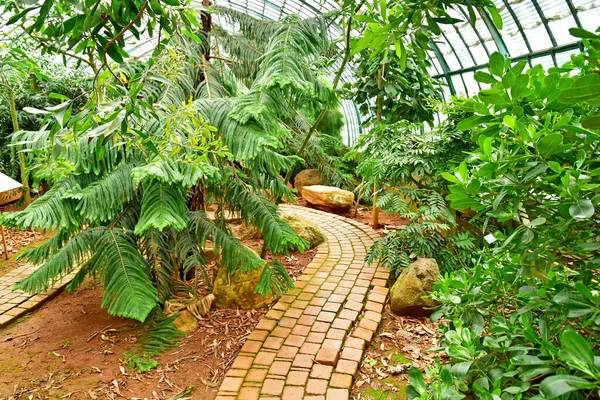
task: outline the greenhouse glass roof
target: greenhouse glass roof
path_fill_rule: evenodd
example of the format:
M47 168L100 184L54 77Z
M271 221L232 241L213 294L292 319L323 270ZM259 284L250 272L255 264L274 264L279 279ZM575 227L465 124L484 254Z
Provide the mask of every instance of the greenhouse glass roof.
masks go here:
M503 29L499 30L495 28L488 13L482 9L474 27L466 21L466 14L462 9L450 11L451 16L465 21L454 25L444 25L442 35L437 38L430 53L432 64L430 71L431 75L444 80L446 97L453 94L469 96L481 89L480 85L473 77L474 72L486 68L490 53L498 51L515 61L527 60L530 66L541 63L544 67L559 66L570 59L571 54L581 52L581 43L567 32L573 26L595 31L600 23L600 0L494 0L499 12L503 19ZM333 0L215 0L218 5L229 7L266 20L279 20L289 14L298 14L305 19L334 10L340 6ZM343 110L346 120L346 141L353 143L360 132L360 118L357 108L349 101L344 101ZM332 37L339 37L342 29L332 25L331 30ZM342 81L352 82L351 72L346 71Z

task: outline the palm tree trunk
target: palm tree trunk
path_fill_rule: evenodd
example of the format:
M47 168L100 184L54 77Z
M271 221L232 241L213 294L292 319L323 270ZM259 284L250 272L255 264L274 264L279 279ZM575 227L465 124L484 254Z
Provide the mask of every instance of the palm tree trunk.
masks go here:
M381 91L383 87L383 77L385 64L381 64L378 74L377 80L379 91L377 98L377 109L376 120L378 125L381 121L382 109L382 100L383 102ZM379 211L376 204L378 199L377 190L378 186L375 181L373 189L373 196L372 219L372 225L373 229L379 229Z

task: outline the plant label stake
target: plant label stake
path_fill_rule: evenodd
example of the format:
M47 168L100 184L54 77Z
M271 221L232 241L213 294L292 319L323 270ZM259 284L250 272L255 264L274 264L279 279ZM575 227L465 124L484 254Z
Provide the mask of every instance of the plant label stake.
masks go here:
M4 226L2 225L0 225L0 230L2 238L2 242L3 242L5 258L7 260L9 260L9 257L7 244L5 234ZM0 216L2 214L0 210Z

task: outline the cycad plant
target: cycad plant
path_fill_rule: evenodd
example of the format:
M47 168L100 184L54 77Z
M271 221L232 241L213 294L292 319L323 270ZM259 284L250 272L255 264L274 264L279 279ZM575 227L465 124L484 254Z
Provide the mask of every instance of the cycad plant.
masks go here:
M112 314L144 321L170 297L190 270L203 273L204 253L212 246L216 259L231 273L263 268L262 277L256 291L261 294L281 293L292 284L285 269L277 262L267 263L232 236L224 216L225 210L236 213L263 233L266 248L276 254L307 249L307 244L277 215L277 207L270 199L293 195L280 176L301 160L297 156L283 154L283 149L307 118L317 110L337 107L336 96L323 80L318 69L306 68L329 48L323 20L302 21L293 16L275 27L255 75L244 78L227 64L227 56L208 58L227 47L213 47L201 33L173 38L160 55L147 61L124 63L98 75L96 81L102 85L104 102L98 104L99 96L93 96L82 110L74 110L70 101L36 112L46 114L45 129L34 132L21 131L14 134L13 142L18 149L25 150L30 162L48 165L38 176L53 181L53 188L24 211L3 215L2 224L16 227L58 231L51 240L37 248L24 253L21 257L41 266L33 275L18 283L16 287L33 293L43 291L61 277L79 268L68 290L76 289L88 275L99 275L104 287L103 306ZM218 205L214 221L208 218L202 206L206 198ZM190 207L200 195L200 207Z

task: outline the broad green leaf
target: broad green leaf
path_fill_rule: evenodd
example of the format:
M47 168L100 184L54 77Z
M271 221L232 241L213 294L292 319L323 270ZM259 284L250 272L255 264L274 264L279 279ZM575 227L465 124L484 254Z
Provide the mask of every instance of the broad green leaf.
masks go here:
M574 81L570 89L568 89L562 92L559 98L561 102L568 104L574 104L587 102L593 104L600 100L600 76L595 74L590 74L579 78Z
M578 294L571 293L563 291L556 295L553 299L555 302L564 306L568 309L568 314L569 318L575 318L583 316L595 311L593 307L586 298Z
M490 13L493 22L495 26L498 30L502 30L503 26L503 22L502 18L497 9L495 6L488 6L487 9Z
M600 39L600 35L591 32L581 28L569 28L569 33L573 36L581 38L590 39Z
M592 383L583 378L570 375L554 375L544 379L540 385L540 391L545 397L545 399L553 399L578 389L589 388L594 386Z
M509 70L502 78L502 83L504 88L507 89L511 88L514 85L516 81L516 77L514 73L510 71Z
M494 76L488 73L482 71L478 71L474 73L474 79L479 82L483 83L487 83L491 84L499 82L498 81Z
M587 199L580 199L577 203L569 207L569 212L571 216L577 220L583 220L591 218L594 214L595 211L593 203Z
M31 114L49 114L49 111L45 110L43 110L31 107L23 107L23 111L27 112Z
M581 122L582 126L587 129L600 129L600 116L591 116L593 117L588 117L583 119Z
M558 133L553 133L555 134L550 134L543 137L538 141L537 146L538 152L542 155L550 155L555 151L557 147L561 145L563 140L563 135Z
M592 348L586 339L584 338L575 331L567 330L561 336L561 342L564 351L560 352L562 357L576 364L581 364L590 368L594 368L594 354Z
M498 52L494 52L490 57L489 65L489 69L492 74L501 77L503 76L505 68L505 60L504 56L500 53Z

